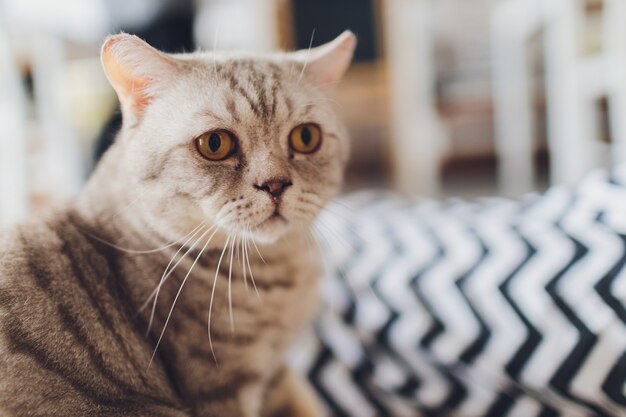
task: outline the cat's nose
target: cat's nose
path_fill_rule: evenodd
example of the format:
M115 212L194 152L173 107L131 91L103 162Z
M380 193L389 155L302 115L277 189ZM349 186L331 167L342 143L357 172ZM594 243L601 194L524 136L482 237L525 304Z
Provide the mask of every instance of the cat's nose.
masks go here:
M286 177L279 177L268 180L261 184L256 184L254 185L256 189L264 191L271 195L274 200L278 199L282 194L287 187L293 185L291 180Z

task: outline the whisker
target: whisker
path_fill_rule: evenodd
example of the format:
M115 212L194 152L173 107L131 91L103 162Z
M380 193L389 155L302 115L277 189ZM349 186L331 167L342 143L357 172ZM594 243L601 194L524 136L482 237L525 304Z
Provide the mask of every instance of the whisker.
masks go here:
M105 216L103 220L104 222L108 222L119 216L126 209L133 205L143 197L149 190L148 188L144 188L129 202L125 204L117 210L116 210L108 216Z
M232 276L233 260L234 248L235 242L237 238L237 235L235 235L231 242L230 255L229 273L228 278L228 290L229 312L230 320L231 332L234 332L235 328L234 327L234 319L232 303Z
M314 260L314 255L312 249L317 248L317 250L321 252L319 246L312 235L312 233L309 229L308 231L309 232L305 235L309 244L310 248L309 249L309 259L312 263Z
M182 281L179 289L176 294L171 307L169 311L161 333L155 347L150 360L148 367L149 368L155 356L168 324L177 301L183 289L185 284L198 261L208 246L211 240L215 233L215 231L204 245L194 260L191 266Z
M218 38L220 27L220 26L219 22L216 26L214 41L213 48L214 74L214 75L217 79L217 62L216 55L218 42Z
M324 216L334 216L340 220L347 229L351 231L356 238L360 239L359 233L355 229L351 219L346 214L336 210L332 205L334 202L326 206L319 205L313 201L300 198L299 201L322 210L316 223L320 224L329 230L343 245L348 247L353 251L355 250L354 245L348 242L345 237L337 232L335 228L331 227L324 222ZM314 216L314 213L310 213Z
M170 268L176 257L182 250L201 229L197 231L183 244L173 256L166 267L158 284L153 291L139 309L138 312L142 312L147 307L151 300L153 300L153 304L150 318L147 331L149 333L153 322L158 298L160 291L166 281L176 268L183 260L208 233L217 228L217 225L213 225L208 229L204 231L178 260L173 267ZM204 224L205 228L206 224Z
M145 309L150 300L153 300L152 308L147 331L146 334L150 332L155 315L159 295L162 287L177 267L183 260L206 235L212 231L214 231L208 239L209 243L217 231L217 225L215 225L205 231L181 257L168 272L167 269L174 259L176 255L170 260L170 263L164 272L158 285L139 310L140 312Z
M356 208L355 207L351 207L349 204L345 203L338 199L336 199L332 201L331 204L335 204L340 206L347 210L348 211L352 211Z
M324 239L324 243L325 247L330 248L328 249L332 248L332 246L324 234L319 228L316 224L312 224L312 229L313 235L318 245L320 244L319 239Z
M250 236L250 240L252 241L253 245L256 250L256 251L263 262L264 264L268 264L267 263L261 254L253 236Z
M301 197L297 200L305 204L308 204L318 208L323 212L329 212L336 215L344 220L349 223L351 222L350 214L352 210L347 205L343 205L338 201L333 201L327 204L323 204L320 202L316 201L306 198ZM345 210L345 212L339 211L339 207L334 207L332 206L337 205ZM320 199L316 196L312 195L313 199L314 198Z
M240 258L240 246L238 243L235 248L236 252L236 260L239 264ZM241 242L241 238L240 241L238 242Z
M211 335L211 325L212 307L216 288L217 284L217 280L219 273L219 269L230 240L232 236L229 234L225 243L222 251L217 265L214 279L213 286L211 293L208 316L208 322L207 326L209 342L210 347L216 366L219 366L213 346Z
M335 210L331 207L327 206L325 207L316 205L315 203L309 202L305 202L300 200L302 203L307 204L318 209L313 211L312 215L318 215L315 212L319 211L319 217L323 218L325 216L334 217L338 219L343 223L347 226L345 227L352 228L351 224L352 220L350 218L348 214L340 212Z
M319 240L323 237L326 243L326 246L330 246L328 242L325 238L323 234L322 235L313 223L312 228L314 230L309 230L309 234L313 239L320 253L324 254L325 251L322 249L321 244ZM324 262L325 267L327 271L331 269L330 260L326 256L322 256L322 262ZM335 310L335 302L333 297L328 298L328 306L331 311Z
M246 288L246 293L249 293L249 289L246 270L245 253L244 243L245 237L247 233L247 227L246 229L242 235L240 242L242 256L241 261L243 275L245 290Z
M191 231L182 237L174 241L170 242L164 246L158 248L146 250L138 250L126 248L123 247L99 237L89 231L83 230L84 233L87 234L94 239L109 246L126 253L133 254L149 254L158 252L162 251L179 243L191 234L195 232L205 224L202 222Z
M246 260L252 283L258 298L260 299L260 294L256 285L256 284L250 263L249 258L249 239L252 238L248 235L247 237L246 235L246 244L245 248Z
M219 229L219 220L218 222L202 233L202 234L187 250L170 269L170 267L176 257L193 237L190 237L179 249L174 255L166 267L159 283L139 309L138 312L143 311L147 306L152 299L153 301L152 309L146 334L149 334L154 320L158 298L161 288L178 266L195 247L199 241L201 241L205 236L213 231L208 241L210 242Z
M337 264L332 266L342 280L347 285L349 290L356 296L358 291L355 285L351 280L345 270L344 267ZM332 249L332 245L326 236L318 229L314 225L314 229L316 230L316 235L313 237L318 237L324 239L328 247ZM376 293L370 281L367 281L367 288L372 294Z
M291 64L289 69L288 78L289 79L293 78L292 77L295 64L295 60L291 60Z
M334 207L332 205L328 205L330 206L327 206L322 209L324 213L329 213L338 217L342 220L349 224L352 220L350 219L349 214L338 210Z
M356 252L356 249L353 244L347 241L346 238L341 235L331 227L327 225L320 219L318 219L318 220L315 224L316 226L321 227L322 227L331 234L332 234L336 241L340 243L350 250L352 252Z
M297 84L298 85L303 77L304 74L307 67L310 56L310 51L311 51L315 33L315 27L312 31L311 39L310 40L309 45L306 56L305 57L305 61L298 79Z
M201 225L200 229L196 230L179 248L175 254L174 254L166 267L159 284L160 285L163 283L164 277L176 257L197 234L203 228L207 226L204 222ZM139 309L138 311L142 311L146 307L150 300L154 295L157 290L156 287L153 292ZM202 237L206 235L206 232L210 231L210 229L202 233L201 235L188 250L183 256L184 257L197 243ZM179 262L183 259L181 258Z

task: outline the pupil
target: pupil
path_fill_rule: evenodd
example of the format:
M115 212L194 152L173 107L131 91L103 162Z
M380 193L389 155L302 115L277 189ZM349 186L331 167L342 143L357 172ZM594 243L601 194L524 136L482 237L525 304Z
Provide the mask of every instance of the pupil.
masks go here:
M311 143L312 137L310 130L307 128L303 128L301 132L301 138L304 145L307 146Z
M221 145L221 141L220 136L216 133L212 133L214 134L211 134L208 141L208 145L211 151L215 152L219 149Z

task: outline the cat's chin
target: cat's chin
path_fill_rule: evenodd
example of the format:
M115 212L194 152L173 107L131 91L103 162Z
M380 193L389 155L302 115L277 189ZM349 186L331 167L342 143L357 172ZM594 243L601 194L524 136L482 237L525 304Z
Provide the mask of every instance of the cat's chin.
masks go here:
M291 228L290 222L281 215L275 215L270 217L266 220L259 224L251 230L255 240L259 243L264 244L270 244L274 243L287 234Z

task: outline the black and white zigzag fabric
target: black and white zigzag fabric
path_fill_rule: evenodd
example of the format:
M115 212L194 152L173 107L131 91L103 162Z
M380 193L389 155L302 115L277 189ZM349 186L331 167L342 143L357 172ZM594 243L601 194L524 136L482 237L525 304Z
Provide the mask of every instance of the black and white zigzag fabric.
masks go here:
M330 267L323 294L326 303L307 351L299 354L300 363L305 363L311 381L328 406L331 416L448 416L463 417L626 416L626 168L609 173L595 172L573 190L555 188L542 195L530 196L520 201L493 199L474 203L421 201L413 202L379 194L359 194L331 207L318 226L328 243L323 249Z

